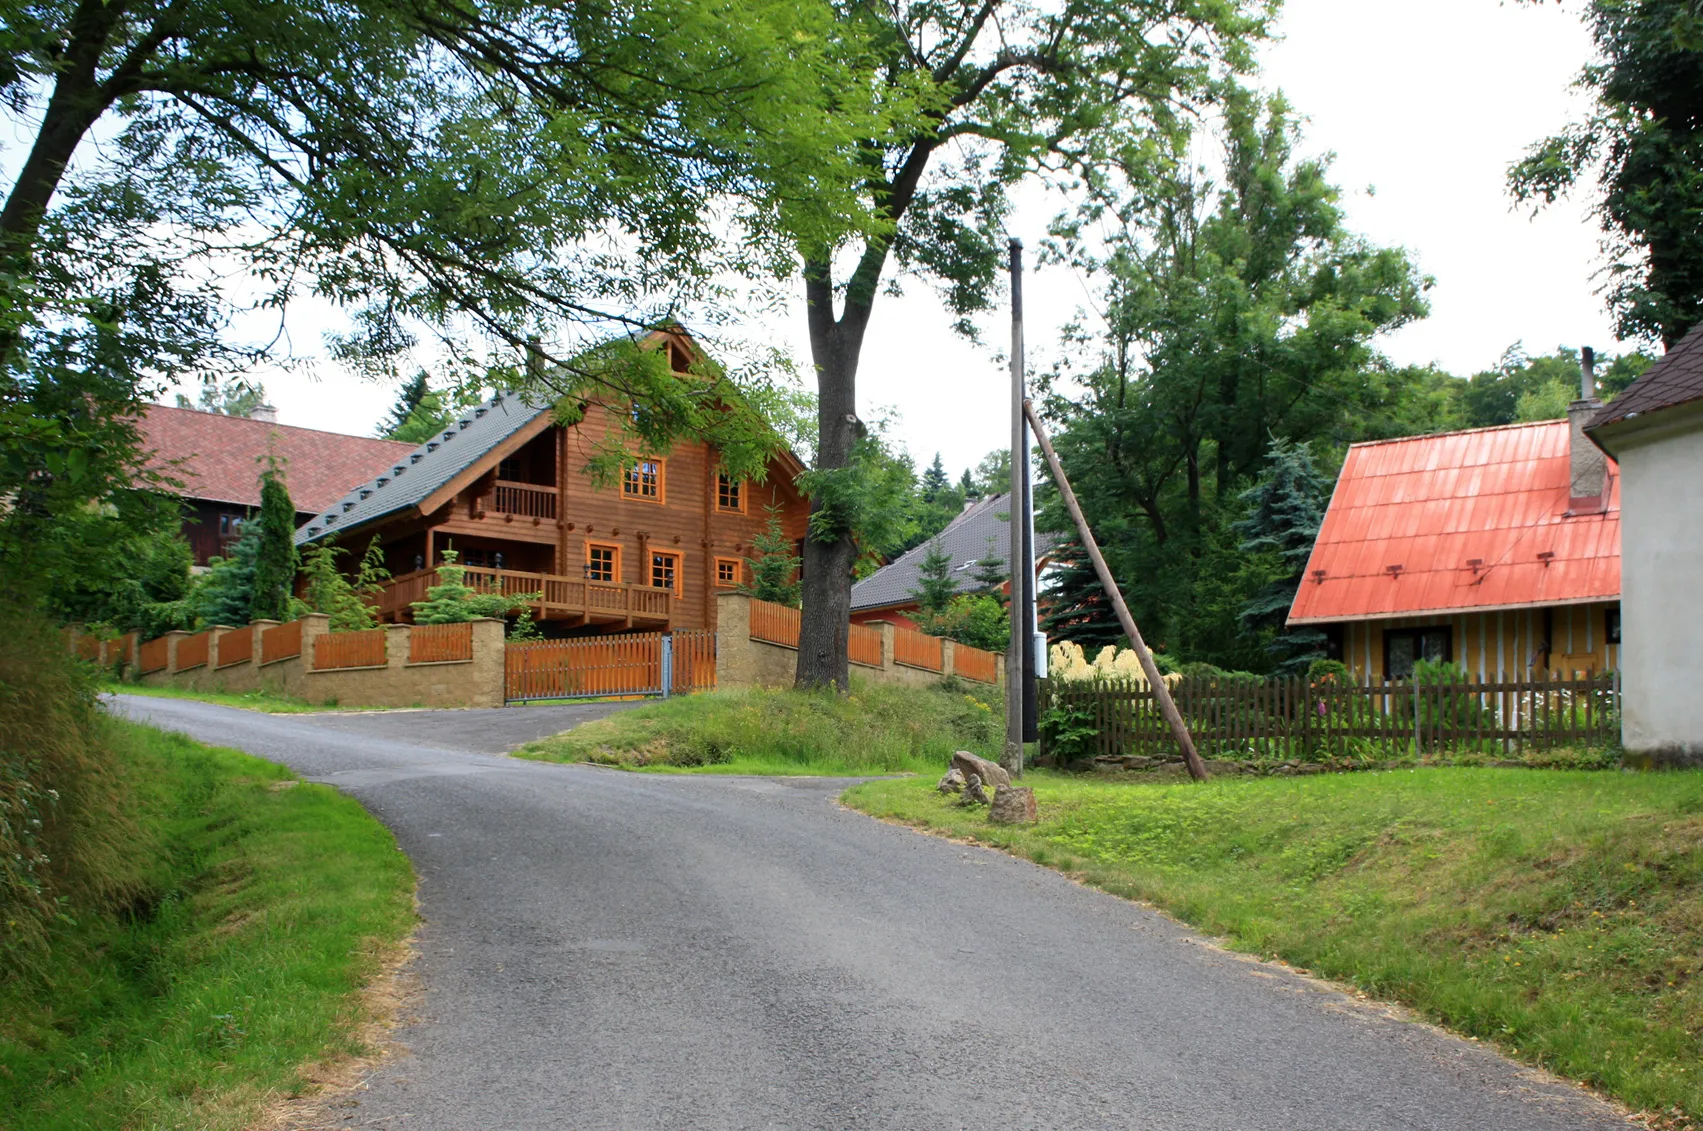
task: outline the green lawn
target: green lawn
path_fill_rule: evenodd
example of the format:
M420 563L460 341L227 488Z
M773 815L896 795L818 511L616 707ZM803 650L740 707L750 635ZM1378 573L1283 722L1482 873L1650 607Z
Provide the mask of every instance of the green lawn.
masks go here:
M305 1063L357 1053L361 987L413 927L413 872L388 832L352 800L324 786L300 782L282 766L135 725L113 722L112 739L119 757L135 772L143 892L116 916L89 915L55 925L47 958L0 982L0 1125L12 1131L132 1128L244 1128L270 1099L303 1087L298 1071Z
M1042 821L1028 830L1000 827L932 792L933 778L871 782L847 791L847 803L875 816L997 845L1121 895L1150 902L1242 950L1284 960L1387 1000L1401 1001L1456 1031L1494 1042L1521 1059L1591 1084L1637 1108L1668 1114L1668 1128L1695 1127L1703 1116L1703 772L1646 774L1478 768L1426 768L1380 773L1140 784L1032 773Z
M383 710L387 708L335 704L314 704L302 699L264 690L241 693L193 690L175 687L109 682L102 687L105 692L168 698L190 699L220 705L277 714L307 713L343 710Z
M850 696L779 690L718 691L659 700L515 750L515 756L545 761L598 763L635 770L745 774L854 776L911 772L928 773L943 765L954 749L968 749L990 757L997 753L1002 727L1001 705L983 690L946 686L923 688L858 683Z

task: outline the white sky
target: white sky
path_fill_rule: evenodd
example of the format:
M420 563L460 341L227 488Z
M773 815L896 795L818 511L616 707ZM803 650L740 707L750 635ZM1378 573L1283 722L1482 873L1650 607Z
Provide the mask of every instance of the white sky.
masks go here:
M1591 50L1576 4L1533 5L1484 0L1431 0L1419 5L1368 0L1288 0L1279 27L1283 40L1264 52L1263 86L1282 89L1304 121L1303 153L1334 152L1333 182L1342 187L1349 226L1377 243L1404 246L1436 281L1430 318L1386 338L1379 344L1397 364L1434 362L1462 376L1490 366L1515 340L1540 353L1563 343L1619 351L1592 278L1599 267L1598 233L1580 203L1564 202L1534 219L1514 210L1505 189L1505 169L1532 142L1559 128L1582 108L1568 87ZM1003 311L988 320L986 348L956 338L927 287L912 283L902 299L878 298L859 376L860 408L867 416L886 406L898 410L897 437L923 466L939 450L953 475L1008 439L1007 374L992 354L1008 333ZM368 435L395 399L395 389L375 386L319 364L312 373L272 373L264 381L283 423ZM1085 281L1066 269L1030 271L1026 289L1030 369L1047 368L1055 354L1055 332L1086 300ZM772 329L808 371L808 345L800 309ZM1039 206L1015 216L1012 233L1036 248L1051 210ZM296 350L312 351L308 328L297 321Z

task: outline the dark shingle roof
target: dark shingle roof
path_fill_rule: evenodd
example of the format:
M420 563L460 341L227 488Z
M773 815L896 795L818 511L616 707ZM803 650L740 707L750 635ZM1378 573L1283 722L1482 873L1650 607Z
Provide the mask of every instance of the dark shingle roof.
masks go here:
M1703 322L1689 332L1627 389L1593 417L1587 427L1593 429L1698 399L1703 397Z
M550 409L547 404L531 402L514 393L503 393L476 407L466 410L456 423L395 461L374 479L361 484L298 530L295 539L298 545L360 526L420 503L510 436Z
M991 553L1003 561L1009 557L1010 539L1008 493L988 498L968 508L935 537L912 549L852 586L851 609L856 612L915 603L911 590L920 589L921 567L931 548L937 541L952 560L952 576L960 592L975 589L974 564ZM1036 532L1036 556L1040 557L1054 546L1057 536Z
M257 508L260 502L259 460L270 452L284 463L286 485L299 512L314 512L332 505L352 484L373 477L409 452L410 445L393 441L341 434L189 409L150 404L137 422L150 467L182 482L181 496Z

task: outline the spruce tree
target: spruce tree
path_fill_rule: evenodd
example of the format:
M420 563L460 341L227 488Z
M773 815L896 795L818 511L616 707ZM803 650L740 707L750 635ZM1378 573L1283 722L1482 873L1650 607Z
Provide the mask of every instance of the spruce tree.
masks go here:
M1005 560L999 555L995 537L990 535L982 558L976 562L974 576L977 588L997 598L1003 606L1007 599L1003 589L1010 576Z
M1267 650L1280 660L1275 671L1282 676L1303 672L1313 660L1324 657L1325 634L1314 628L1286 629L1285 623L1322 521L1331 485L1316 469L1308 443L1293 443L1282 438L1273 438L1268 449L1268 466L1259 480L1239 496L1249 515L1231 528L1244 539L1239 548L1245 554L1269 554L1278 562L1282 575L1259 590L1242 608L1239 619L1244 631L1273 633Z
M242 534L228 556L211 558L208 572L199 578L185 602L195 624L173 625L179 627L222 625L236 627L249 623L254 599L254 578L259 542L258 530L254 523L246 523Z
M261 507L254 525L257 529L257 541L254 565L254 587L250 615L251 619L291 620L293 588L299 562L294 540L296 511L285 484L283 469L277 460L269 456L261 476Z
M751 578L750 583L739 587L738 591L754 598L795 608L799 607L801 590L798 573L801 560L795 552L793 544L786 537L780 523L778 507L769 507L766 528L752 540L756 557L746 559Z
M1122 638L1122 629L1086 552L1079 542L1073 539L1056 546L1051 555L1051 566L1044 576L1044 586L1040 594L1041 628L1051 642L1071 641L1078 644L1090 656L1107 645L1116 645Z
M956 583L951 576L952 558L947 554L939 541L932 541L920 567L919 587L908 592L917 599L920 613L927 617L938 617L946 611L957 591Z
M922 474L920 493L924 502L933 503L942 489L947 487L950 482L944 468L941 456L937 451L929 468Z
M396 432L406 425L411 417L430 391L425 370L420 370L400 388L397 401L391 410L389 417L380 427L380 436L386 438L394 438Z

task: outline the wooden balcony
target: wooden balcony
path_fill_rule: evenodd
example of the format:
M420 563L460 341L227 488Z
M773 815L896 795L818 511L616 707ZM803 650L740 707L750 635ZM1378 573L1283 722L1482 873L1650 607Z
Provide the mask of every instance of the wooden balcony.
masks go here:
M497 480L491 492L477 499L474 505L475 514L490 513L501 517L506 521L526 519L537 525L546 521L555 522L557 517L557 489L553 486Z
M670 620L673 595L670 589L589 580L541 573L468 567L463 582L477 591L510 595L537 593L541 598L529 603L537 620L566 620L579 623L666 628ZM412 620L411 603L427 599L427 590L438 583L437 570L419 570L397 576L383 588L375 608L382 619L396 621Z

